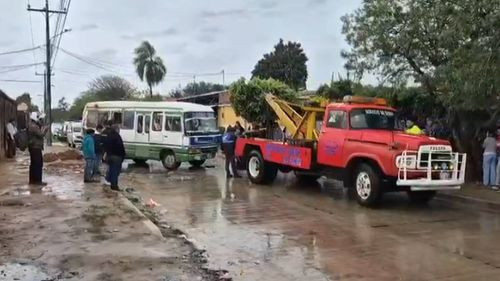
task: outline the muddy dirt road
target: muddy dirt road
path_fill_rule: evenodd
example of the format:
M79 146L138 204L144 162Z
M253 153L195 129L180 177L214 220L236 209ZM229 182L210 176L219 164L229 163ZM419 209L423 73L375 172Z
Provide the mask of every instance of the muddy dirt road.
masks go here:
M344 190L332 182L308 185L297 185L293 175L280 175L273 186L255 186L250 184L246 178L226 180L221 168L211 168L191 170L183 166L177 171L167 174L157 162L148 167L129 166L121 182L135 189L146 200L152 199L162 205L157 208L165 219L174 226L186 232L188 238L199 247L207 250L210 267L227 269L234 280L498 280L500 273L500 215L491 211L479 211L438 200L434 201L428 206L414 206L409 204L405 196L395 194L386 198L382 209L369 209L358 206L354 201L349 199Z
M52 162L46 165L45 179L48 185L42 188L27 185L27 159L25 155L14 161L0 163L0 243L0 281L36 281L77 280L84 281L161 280L165 281L218 280L225 272L212 272L205 269L204 257L187 241L167 225L161 231L121 194L105 188L100 184L84 184L82 177L82 161Z

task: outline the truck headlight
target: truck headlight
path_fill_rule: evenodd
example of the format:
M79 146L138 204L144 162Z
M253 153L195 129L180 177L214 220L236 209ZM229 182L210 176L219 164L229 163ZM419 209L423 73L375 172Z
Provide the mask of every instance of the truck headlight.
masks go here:
M416 159L417 159L415 155L408 155L404 156L400 155L401 156L396 157L396 163L395 163L397 168L401 168L414 169L416 168Z

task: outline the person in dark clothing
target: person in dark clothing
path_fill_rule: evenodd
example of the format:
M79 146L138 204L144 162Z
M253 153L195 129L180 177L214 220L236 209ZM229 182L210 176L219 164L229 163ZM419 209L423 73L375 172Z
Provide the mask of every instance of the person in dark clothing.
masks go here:
M94 137L95 151L96 156L94 164L94 176L101 176L100 167L103 157L104 151L104 143L105 137L103 134L103 130L104 130L103 126L99 124L96 128L96 132L93 137Z
M111 189L114 190L119 191L118 183L118 179L121 171L122 163L125 157L125 150L124 146L123 141L119 133L119 126L114 124L110 131L105 140L104 146L107 157L107 162L109 166L109 171L107 175L107 181L111 183Z
M239 178L240 177L237 172L235 153L235 147L236 139L235 128L229 126L226 131L226 132L223 136L222 143L222 147L225 157L225 165L226 175L228 178L233 177ZM229 168L231 165L232 175Z
M42 181L43 161L43 157L42 153L44 144L44 138L49 128L42 126L43 122L43 116L39 116L38 112L32 112L30 116L30 122L28 128L28 148L30 156L29 179L29 184L33 185L44 186L47 184Z

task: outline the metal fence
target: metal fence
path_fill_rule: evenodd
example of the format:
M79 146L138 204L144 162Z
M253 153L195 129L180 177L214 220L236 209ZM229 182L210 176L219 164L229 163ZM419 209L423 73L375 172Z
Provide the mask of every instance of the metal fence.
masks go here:
M6 135L7 134L6 125L11 118L17 119L17 106L15 101L8 96L2 91L0 89L0 160L4 159L6 155L7 138Z

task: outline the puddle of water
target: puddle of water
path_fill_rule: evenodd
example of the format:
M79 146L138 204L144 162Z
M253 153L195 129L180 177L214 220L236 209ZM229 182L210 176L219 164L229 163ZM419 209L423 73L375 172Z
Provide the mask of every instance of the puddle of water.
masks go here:
M46 280L50 280L50 277L45 273L38 267L33 265L14 263L8 263L6 264L0 265L0 281L9 281L16 280L23 281Z

